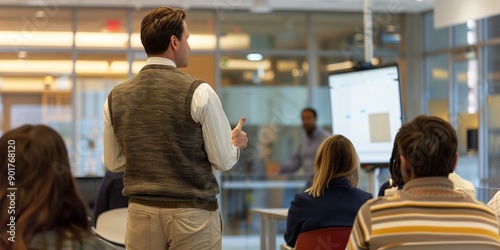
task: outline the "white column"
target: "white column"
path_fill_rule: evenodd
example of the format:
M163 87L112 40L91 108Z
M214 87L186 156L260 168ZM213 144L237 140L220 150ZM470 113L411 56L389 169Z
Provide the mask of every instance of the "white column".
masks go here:
M371 63L373 56L373 38L372 19L372 13L371 9L370 0L364 0L364 46L365 62Z

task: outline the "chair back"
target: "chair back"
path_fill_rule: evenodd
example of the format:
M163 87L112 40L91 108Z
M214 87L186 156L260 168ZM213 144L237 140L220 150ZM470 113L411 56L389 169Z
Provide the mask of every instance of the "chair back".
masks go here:
M333 227L329 228L325 228L300 233L298 236L295 248L297 250L313 250L332 249L330 250L339 249L345 249L351 232L352 227Z
M95 233L100 237L105 240L118 245L123 246L125 245L125 237L127 226L128 208L119 208L106 211L100 214L97 220L95 229Z

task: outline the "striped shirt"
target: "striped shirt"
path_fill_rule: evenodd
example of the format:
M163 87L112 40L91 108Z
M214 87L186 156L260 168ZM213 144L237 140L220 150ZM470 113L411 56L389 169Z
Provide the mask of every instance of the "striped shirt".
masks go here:
M447 177L428 177L410 180L403 189L388 197L381 197L369 201L363 205L359 211L346 249L387 249L395 246L413 244L424 244L428 247L440 244L457 243L465 244L469 246L492 245L500 249L499 222L493 211L486 206L469 195L462 192L455 192L453 183Z
M191 115L194 121L202 124L202 130L205 147L209 161L215 169L222 171L230 170L237 162L239 158L239 149L231 143L231 130L230 126L219 99L214 90L206 83L202 83L194 92L191 105ZM104 118L104 129L103 133L104 147L103 161L105 166L112 171L117 172L124 171L125 161L125 153L120 146L113 129L110 116L108 104L108 99L103 106ZM176 67L175 63L169 59L157 57L151 57L146 60L146 65L155 64L166 65Z

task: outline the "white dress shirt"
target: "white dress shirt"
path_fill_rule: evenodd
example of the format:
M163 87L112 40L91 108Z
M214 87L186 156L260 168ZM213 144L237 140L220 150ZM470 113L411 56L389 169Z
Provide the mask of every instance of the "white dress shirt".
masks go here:
M500 191L497 191L494 196L487 204L487 206L493 210L497 215L498 216L500 217Z
M195 90L192 98L191 109L191 115L194 121L201 124L205 150L207 153L208 159L214 168L221 171L226 171L231 169L237 162L239 158L239 149L232 144L231 135L231 128L222 107L220 100L214 90L206 83L201 83ZM106 167L114 172L120 172L125 170L126 160L125 154L118 142L112 126L111 121L107 98L103 108L104 112L104 129L103 134L104 148L103 161ZM169 59L158 57L151 57L146 60L146 65L155 64L166 65L176 67L175 63Z
M476 198L476 191L474 186L471 182L460 177L456 172L451 172L448 177L453 182L455 191L459 191L464 192L470 195L475 198Z

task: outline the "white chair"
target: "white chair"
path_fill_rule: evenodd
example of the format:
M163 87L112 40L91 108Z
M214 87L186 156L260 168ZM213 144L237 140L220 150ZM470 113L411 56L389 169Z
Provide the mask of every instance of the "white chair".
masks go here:
M290 246L289 246L285 243L284 243L280 245L280 250L294 250L294 248Z
M118 208L118 209L114 209L101 213L97 219L96 224L94 231L97 236L108 244L116 249L125 249L125 237L127 225L128 208Z

